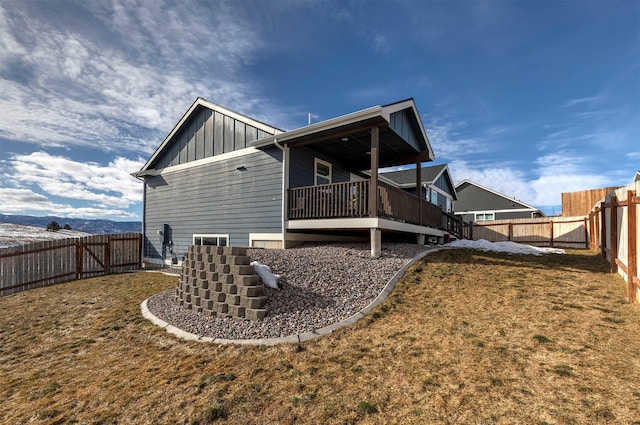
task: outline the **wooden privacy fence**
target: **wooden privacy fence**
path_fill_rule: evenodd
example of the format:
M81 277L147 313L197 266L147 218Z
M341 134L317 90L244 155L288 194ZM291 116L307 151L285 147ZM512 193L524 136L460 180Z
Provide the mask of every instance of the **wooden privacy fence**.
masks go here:
M638 214L638 204L640 204L640 181L628 186L611 192L605 198L595 205L588 217L588 223L590 234L592 235L590 247L593 251L598 252L610 262L610 271L619 273L627 283L627 301L631 302L635 300L640 301L640 283L637 272L640 250L638 249L640 226L640 214Z
M580 217L548 217L498 220L487 222L474 222L472 235L474 240L484 239L492 242L505 241L510 241L537 246L543 246L585 249L589 248L588 219L585 215Z
M53 240L0 249L0 296L38 287L79 279L126 271L141 268L142 235L138 233L126 234L98 235L72 239Z

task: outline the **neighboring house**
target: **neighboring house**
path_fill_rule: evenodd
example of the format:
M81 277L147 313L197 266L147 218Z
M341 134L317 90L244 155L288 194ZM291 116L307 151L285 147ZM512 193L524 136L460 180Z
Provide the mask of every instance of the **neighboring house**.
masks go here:
M421 167L420 171L421 191L420 197L440 207L445 212L453 213L453 205L458 198L452 178L447 165L443 164L433 166ZM416 193L415 183L417 177L415 168L411 169L382 173L380 177L415 195Z
M352 237L371 241L372 256L380 256L382 233L393 232L416 235L419 243L429 236L444 238L442 210L381 180L378 168L426 162L435 158L413 99L370 108L286 132L202 99L198 98L141 169L133 175L144 181L143 233L145 262L160 262L183 256L190 244L205 244L262 247L288 247L300 242Z
M523 218L532 218L545 216L542 211L532 206L468 180L464 180L455 187L458 199L454 207L455 214L462 216L465 222L480 222L504 219Z

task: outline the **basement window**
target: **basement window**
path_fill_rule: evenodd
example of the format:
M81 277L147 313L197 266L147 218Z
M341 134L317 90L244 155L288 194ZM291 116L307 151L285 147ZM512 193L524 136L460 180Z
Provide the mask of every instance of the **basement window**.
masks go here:
M229 236L227 233L226 235L220 234L193 234L193 244L196 245L224 246L228 246Z

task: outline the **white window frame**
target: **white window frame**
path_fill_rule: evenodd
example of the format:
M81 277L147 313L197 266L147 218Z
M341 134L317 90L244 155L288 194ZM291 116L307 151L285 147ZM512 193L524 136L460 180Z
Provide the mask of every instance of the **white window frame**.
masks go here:
M202 239L205 238L212 239L216 238L216 244L208 244L206 245L219 246L229 246L229 234L193 234L192 241L193 245L202 245ZM221 239L225 241L224 244L220 244ZM200 243L196 243L198 238Z
M493 212L486 212L484 213L475 213L474 216L474 221L477 222L494 221L495 219L495 213Z
M314 158L314 185L327 184L332 184L332 164L326 161L322 160L318 158ZM329 172L328 177L318 173L318 164L328 167ZM318 183L318 178L328 179L328 183Z
M432 188L431 190L430 188L430 193L429 202L435 205L438 205L438 192L436 191ZM434 198L435 195L435 200Z

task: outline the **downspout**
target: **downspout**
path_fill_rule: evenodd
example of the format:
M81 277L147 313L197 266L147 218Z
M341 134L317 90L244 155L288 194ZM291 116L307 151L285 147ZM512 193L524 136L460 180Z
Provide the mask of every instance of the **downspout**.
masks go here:
M288 155L287 156L288 149L287 145L283 146L274 138L274 146L275 146L282 151L283 158L282 165L282 193L281 197L282 203L281 219L282 239L282 249L286 248L285 238L286 230L286 209L287 201L286 203L287 187L287 175L286 175Z
M143 183L143 199L142 222L142 229L141 227L142 239L140 256L140 264L144 263L145 255L145 250L146 246L145 237L145 229L146 207L146 181L144 177L140 177L136 175L134 175L135 178Z

